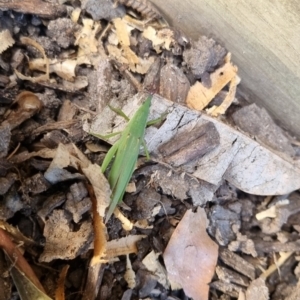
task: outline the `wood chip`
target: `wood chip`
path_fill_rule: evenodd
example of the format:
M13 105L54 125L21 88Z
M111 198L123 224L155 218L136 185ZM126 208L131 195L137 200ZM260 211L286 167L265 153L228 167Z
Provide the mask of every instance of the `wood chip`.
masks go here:
M227 265L231 267L235 270L246 276L251 279L255 279L255 270L254 266L236 254L232 252L225 248L220 248L219 255L221 260Z
M227 62L221 67L212 73L210 76L211 87L206 87L198 81L191 87L186 100L187 106L193 109L199 110L203 110L210 102L228 83L234 79L237 73L237 67L231 64L231 62ZM234 80L233 82L233 86L237 86ZM232 99L232 94L229 95L230 99ZM230 102L228 99L226 103ZM233 89L231 93L233 93Z

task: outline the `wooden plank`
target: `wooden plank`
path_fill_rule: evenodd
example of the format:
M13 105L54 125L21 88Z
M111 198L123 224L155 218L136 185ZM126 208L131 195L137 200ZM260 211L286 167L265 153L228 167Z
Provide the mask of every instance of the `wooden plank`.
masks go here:
M263 106L286 128L300 137L300 24L300 2L296 0L267 0L261 1L229 0L151 0L155 5L159 7L162 12L173 25L180 28L192 38L197 39L200 33L213 37L227 48L233 55L233 61L239 66L239 73L242 79L241 90L243 95L248 95L250 101L255 101Z

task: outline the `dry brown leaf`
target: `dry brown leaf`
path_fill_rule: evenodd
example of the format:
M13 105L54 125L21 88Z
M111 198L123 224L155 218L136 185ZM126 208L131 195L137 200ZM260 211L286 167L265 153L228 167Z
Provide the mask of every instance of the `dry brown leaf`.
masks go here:
M21 37L20 40L23 44L32 46L34 47L42 53L45 67L45 74L38 76L34 77L28 76L23 75L23 74L16 70L15 71L16 75L21 79L23 80L27 80L33 82L33 83L45 81L49 81L49 61L47 57L43 47L38 43L34 40L30 38L26 37Z
M116 33L121 46L125 46L129 47L130 45L130 36L129 38L130 32L133 28L128 27L126 22L120 18L117 18L113 20L114 25L116 29Z
M49 61L49 72L51 73L55 73L62 78L69 81L74 81L75 75L76 77L75 70L78 61L69 59L62 60L53 59ZM31 70L35 70L46 71L45 66L44 59L38 58L39 59L34 59L29 62L29 69Z
M127 65L129 64L128 59L122 55L122 50L117 47L117 46L110 44L109 43L106 47L109 54L109 56L110 56L116 59L119 63Z
M127 61L128 61L129 67L132 71L133 69L134 71L135 65L139 63L139 58L130 48L130 31L134 28L128 27L127 22L122 19L118 18L117 18L113 20L116 30L117 37L123 51L121 51L121 55L124 56ZM119 58L121 57L116 57L120 63L123 59Z
M91 152L94 153L102 152L106 152L108 151L108 147L106 146L95 143L91 142L93 141L89 141L85 143L86 148Z
M141 20L136 19L132 17L131 16L126 14L123 18L124 22L125 20L127 24L135 29L137 29L142 32L145 28L145 22Z
M82 173L86 176L92 185L94 190L97 201L97 210L100 216L103 217L105 216L105 211L108 206L110 202L110 188L106 178L101 171L100 167L96 164L92 164L86 157L74 144L68 145L59 144L56 155L45 174L52 169L62 169L68 166L72 166L76 169L81 169Z
M12 163L16 163L17 164L25 161L33 157L37 157L36 156L44 158L52 158L55 156L56 150L57 149L52 149L47 148L37 151L30 152L30 153L25 151L18 154L12 157L10 160Z
M224 123L206 115L171 102L156 95L152 98L149 120L159 117L156 112L162 113L168 110L168 115L162 126L156 130L150 127L146 130L145 138L147 147L152 156L156 155L160 155L159 150L160 146L168 142L184 132L189 132L196 126L209 122L213 123L220 137L220 145L204 156L181 166L181 170L197 178L205 181L218 187L220 183L224 180L228 181L237 188L251 194L260 195L282 195L300 188L300 162L277 152L273 151ZM112 133L108 129L107 132Z
M190 210L187 211L173 233L165 251L163 255L171 286L176 285L180 285L184 290L187 295L195 300L203 300L208 299L209 285L214 274L218 256L218 245L211 240L206 231L207 223L207 218L204 209L198 207L198 211L194 213Z
M161 29L157 32L157 37L160 39L164 40L164 44L163 46L166 50L170 50L170 47L171 45L174 41L174 31L169 28L166 27Z
M151 66L154 62L155 61L155 57L153 56L148 56L150 57L143 58L139 58L139 63L135 66L134 70L131 71L136 72L140 74L146 74Z
M210 102L229 82L234 79L237 73L237 67L231 64L231 62L227 62L221 67L212 73L210 76L211 87L206 87L198 81L191 87L186 100L187 106L193 109L199 110L203 110ZM231 95L229 93L230 100L232 97L232 92L235 91L234 86L236 86L235 82L233 82Z
M71 92L74 92L82 89L88 86L89 82L88 83L88 78L85 76L76 76L74 81L72 82L65 80L63 80L62 85L65 89Z
M69 166L71 163L70 157L71 157L69 150L69 148L62 144L59 144L54 157L46 173L53 169L58 168L62 169Z
M131 47L124 47L123 51L124 55L124 57L128 60L129 66L130 69L133 70L135 69L135 65L139 63L139 57L137 57L137 55L129 48Z
M143 36L153 42L152 43L153 47L158 54L162 51L162 47L163 48L167 50L170 50L170 46L174 39L173 37L174 33L171 29L167 28L164 28L158 31L157 32L155 28L148 26L143 32Z
M0 49L0 54L13 45L15 41L11 35L10 31L7 29L0 31L0 42L1 40Z
M90 164L86 167L82 168L82 171L84 174L88 179L92 185L96 196L97 202L97 211L100 216L103 217L105 216L105 211L108 206L109 206L110 202L110 188L106 178L105 177L101 171L100 166L96 164Z
M129 68L132 72L136 72L142 74L146 74L151 66L154 62L156 57L152 56L146 58L142 58L135 56L134 51L133 53L130 47L127 54L130 56L123 55L124 51L123 51L116 46L117 45L108 44L106 47L109 54L111 56L119 62L120 64L128 66ZM132 53L134 54L132 57L131 55Z
M71 217L66 215L65 210L54 210L45 223L43 235L45 236L46 240L44 250L39 259L40 262L49 262L55 259L73 259L81 254L82 249L87 249L87 244L91 242L93 231L92 225L89 221L84 221L81 225L79 230L76 231L72 231L70 221L71 223Z
M108 34L108 38L107 39L109 44L116 46L119 44L119 40L117 34L115 32L111 32Z
M91 19L83 18L85 19L82 19L83 26L80 31L75 34L76 40L74 44L79 46L78 52L77 55L77 63L78 65L83 64L93 64L94 62L92 58L91 57L92 55L98 52L98 42L96 38L95 37L98 32L101 28L100 22L95 22Z
M52 161L49 167L45 173L46 178L50 174L55 174L54 170L62 170L70 165L76 169L81 169L84 175L88 178L94 189L97 200L97 210L100 216L104 217L105 214L105 210L108 206L110 202L110 192L109 185L99 166L99 165L91 163L86 157L75 145L71 144L67 145L59 144ZM50 177L47 179L51 181Z
M238 82L239 81L238 76L235 76L231 81L229 86L229 90L223 102L218 106L214 106L207 110L208 114L214 117L216 117L220 115L225 114L226 111L235 99L236 90Z
M162 284L163 287L167 289L169 288L169 282L168 282L166 269L162 266L158 259L160 255L160 253L156 253L153 251L151 251L143 260L142 262L145 267L154 275L156 276L159 283Z

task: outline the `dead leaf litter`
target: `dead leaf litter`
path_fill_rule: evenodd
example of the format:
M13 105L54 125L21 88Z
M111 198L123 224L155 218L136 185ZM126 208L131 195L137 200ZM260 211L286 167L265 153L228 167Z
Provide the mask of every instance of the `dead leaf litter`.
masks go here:
M23 298L26 292L33 299L157 299L164 300L187 299L298 299L300 283L300 229L299 225L300 207L300 143L277 125L265 109L246 102L238 93L241 78L229 52L214 40L203 35L193 41L179 29L170 26L157 7L145 0L19 1L0 1L0 219L0 270L5 276L0 276L0 300ZM110 186L100 167L108 150L118 139L127 122L118 111L131 118L149 94L153 94L148 120L161 119L146 129L145 142L151 158L146 161L144 147L122 202L108 222L104 222L111 195Z

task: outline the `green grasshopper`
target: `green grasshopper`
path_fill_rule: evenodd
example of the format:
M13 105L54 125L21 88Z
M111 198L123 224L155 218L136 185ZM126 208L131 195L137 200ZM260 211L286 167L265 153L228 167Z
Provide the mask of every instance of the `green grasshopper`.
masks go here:
M144 141L144 134L147 123L152 96L151 94L139 108L130 120L122 133L120 138L110 149L106 155L101 167L103 174L114 157L114 159L108 176L108 180L112 191L111 201L105 220L107 222L117 206L122 200L127 186L133 174L139 153L141 145Z

